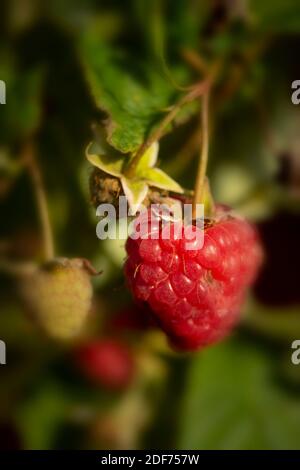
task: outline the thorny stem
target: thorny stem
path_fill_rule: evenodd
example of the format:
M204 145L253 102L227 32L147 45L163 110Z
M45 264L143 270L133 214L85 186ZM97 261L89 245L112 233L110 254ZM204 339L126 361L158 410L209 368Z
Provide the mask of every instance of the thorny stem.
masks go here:
M202 141L201 150L199 160L198 168L196 177L194 193L192 215L194 219L197 213L196 210L197 204L203 203L203 199L205 187L205 182L208 159L209 137L208 113L209 107L209 90L208 88L204 94L203 93L201 112Z
M22 160L26 167L31 178L34 190L40 221L42 231L44 251L45 260L51 260L54 256L54 248L53 237L49 214L45 189L42 176L36 157L34 144L30 141L25 144L23 151Z
M206 79L197 84L174 105L169 112L162 121L159 126L140 147L135 155L131 161L125 173L128 178L132 177L141 158L150 146L156 141L160 139L165 129L171 122L181 108L181 107L199 97L204 94L209 85L209 81L210 80Z

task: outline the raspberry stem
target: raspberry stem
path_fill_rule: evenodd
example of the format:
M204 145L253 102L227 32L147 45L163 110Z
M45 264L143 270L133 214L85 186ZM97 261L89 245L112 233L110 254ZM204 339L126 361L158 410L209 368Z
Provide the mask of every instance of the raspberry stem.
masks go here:
M193 218L196 217L196 208L198 203L203 203L205 188L206 173L208 160L209 140L209 125L208 121L209 107L209 87L203 95L202 101L201 114L202 140L201 148L197 173L195 184L193 202L193 210L192 212Z
M41 171L36 158L36 152L32 141L28 141L24 146L22 156L22 160L27 168L34 190L40 221L42 231L44 251L45 260L50 260L54 258L54 246L52 230L50 220L48 207L45 188L43 182Z

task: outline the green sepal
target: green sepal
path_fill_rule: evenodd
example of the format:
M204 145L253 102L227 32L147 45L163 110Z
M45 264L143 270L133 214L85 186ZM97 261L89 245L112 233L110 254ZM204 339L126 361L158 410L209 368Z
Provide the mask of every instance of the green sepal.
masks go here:
M102 134L97 134L96 138L87 148L86 153L86 157L92 165L111 175L120 179L124 192L127 198L132 215L136 213L147 194L149 186L179 193L183 193L181 186L164 172L155 167L157 160L159 148L158 142L154 142L146 151L142 156L137 165L133 177L128 178L125 173L127 166L127 157L113 149L106 142Z
M149 186L153 186L162 189L182 194L183 190L181 186L174 180L170 177L163 171L157 168L150 168L144 171L143 176L149 185Z
M148 186L146 182L142 180L136 179L129 179L122 175L121 179L121 183L126 197L130 208L130 215L135 215L139 209L148 192Z
M124 162L124 157L120 156L116 156L101 154L101 149L98 144L98 143L94 141L87 146L86 153L86 157L90 163L94 166L111 175L117 177L121 178Z

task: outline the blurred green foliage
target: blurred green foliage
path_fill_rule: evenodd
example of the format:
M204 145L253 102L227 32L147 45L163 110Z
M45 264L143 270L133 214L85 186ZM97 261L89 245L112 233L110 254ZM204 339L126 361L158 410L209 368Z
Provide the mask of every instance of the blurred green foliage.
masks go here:
M299 400L283 391L276 381L276 370L278 358L276 351L272 354L261 347L255 346L247 341L233 340L209 350L192 360L187 380L187 390L184 398L182 410L182 425L179 441L180 448L229 449L294 449L299 447L299 438L298 427L300 408Z

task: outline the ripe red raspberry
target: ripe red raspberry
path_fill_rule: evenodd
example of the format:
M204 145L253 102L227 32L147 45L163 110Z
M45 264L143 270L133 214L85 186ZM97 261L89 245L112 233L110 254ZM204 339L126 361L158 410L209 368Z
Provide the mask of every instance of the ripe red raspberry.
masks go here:
M237 321L245 294L246 288L253 282L262 259L262 253L255 229L247 222L233 217L227 213L206 225L204 232L204 243L202 248L201 229L193 225L184 225L180 222L173 222L168 229L170 233L169 239L164 239L164 232L168 227L149 223L150 210L142 218L139 233L142 225L143 236L136 239L131 235L125 244L128 255L125 265L125 272L129 286L135 298L149 304L162 328L170 338L172 344L179 349L193 350L214 342L224 337ZM155 232L156 239L152 239ZM194 239L190 238L194 233Z
M76 364L81 370L84 375L93 382L101 385L108 389L122 389L129 385L134 375L134 361L130 350L120 341L109 339L93 341L82 345L75 351L75 358Z

